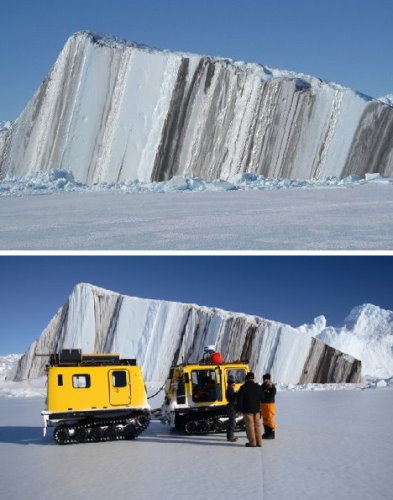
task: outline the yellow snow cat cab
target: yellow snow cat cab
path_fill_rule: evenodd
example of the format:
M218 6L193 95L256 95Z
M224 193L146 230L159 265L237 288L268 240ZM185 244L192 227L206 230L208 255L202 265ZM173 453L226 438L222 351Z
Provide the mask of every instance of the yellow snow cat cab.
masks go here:
M82 354L80 349L69 349L50 356L50 362L47 368L47 391L46 410L42 412L45 437L47 428L54 425L53 437L57 443L62 444L90 441L103 441L123 439L134 439L148 427L150 419L150 408L147 401L147 395L141 370L134 359L120 359L118 354Z
M228 420L226 409L227 402L226 394L228 379L232 379L236 383L235 391L239 390L240 386L245 382L246 373L250 370L246 361L224 362L220 353L215 352L215 346L207 346L204 350L204 357L200 362L193 364L182 364L171 367L165 388L165 399L161 409L161 420L169 424L172 429L184 431L188 434L200 434L212 432L223 432L226 428ZM244 430L244 422L242 416L237 416L237 429Z

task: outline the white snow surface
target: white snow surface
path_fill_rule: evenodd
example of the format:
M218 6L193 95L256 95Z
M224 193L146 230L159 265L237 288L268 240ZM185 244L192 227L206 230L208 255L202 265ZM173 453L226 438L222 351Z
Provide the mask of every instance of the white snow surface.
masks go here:
M205 182L201 179L178 177L163 183L142 183L102 184L90 188L75 181L71 173L62 170L31 175L22 179L10 178L0 181L0 250L304 250L393 250L393 181L376 174L367 174L365 179L352 177L339 181L333 178L323 182L311 181L291 181L283 179L268 179L252 174L243 174L228 181Z
M10 355L0 356L0 397L26 397L30 398L33 397L44 396L46 391L46 377L38 377L40 378L26 380L22 382L15 382L12 380L16 372L18 362L22 355L18 354L8 354Z
M0 398L0 455L5 458L0 469L1 500L53 500L54 494L57 500L81 499L90 500L101 498L125 500L130 498L152 500L184 500L185 496L191 500L205 500L210 497L219 500L237 500L247 498L262 500L336 500L389 500L393 489L391 413L392 389L379 388L375 390L279 392L277 398L277 427L275 440L265 441L262 448L249 449L245 447L245 433L238 433L239 440L235 443L228 443L224 434L189 436L170 432L167 426L153 420L147 430L135 440L58 446L52 439L51 432L43 439L40 411L44 408L44 399Z

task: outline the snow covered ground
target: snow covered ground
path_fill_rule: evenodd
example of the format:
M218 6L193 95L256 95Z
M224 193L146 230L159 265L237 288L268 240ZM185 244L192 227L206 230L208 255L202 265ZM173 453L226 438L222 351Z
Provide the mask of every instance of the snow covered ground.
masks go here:
M197 192L190 192L185 181L175 180L169 185L156 185L154 189L168 192L123 192L127 188L113 190L107 188L100 191L72 188L72 192L65 192L70 180L57 177L53 181L55 187L31 181L29 185L1 183L0 212L0 250L168 250L172 251L209 250L393 250L393 185L390 179L370 176L366 182L352 181L342 183L302 184L298 188L288 181L277 181L258 188L258 180L251 184L244 180L243 189L235 189L226 183L222 186L212 185L201 193L201 184L196 186ZM28 196L32 193L54 193L40 196ZM146 189L134 185L129 191Z
M303 391L279 391L277 399L277 440L264 442L262 449L244 448L245 434L240 432L238 442L234 444L227 442L223 434L192 437L170 432L167 427L157 421L153 421L147 431L135 441L126 441L59 446L52 441L51 432L43 439L40 413L44 404L43 398L0 398L0 454L3 458L0 473L1 500L29 500L34 497L43 500L94 499L98 498L183 500L186 496L190 500L254 498L260 500L314 499L329 500L338 499L389 500L393 489L393 435L391 431L391 420L393 392L391 388L382 388L374 390Z

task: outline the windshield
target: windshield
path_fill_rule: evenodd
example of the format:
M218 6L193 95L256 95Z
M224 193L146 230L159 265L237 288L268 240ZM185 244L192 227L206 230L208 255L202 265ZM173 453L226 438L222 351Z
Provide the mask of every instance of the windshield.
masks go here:
M246 372L244 369L227 369L226 372L226 376L227 380L231 379L237 384L242 384L245 382Z
M217 398L218 392L216 376L215 370L207 369L203 370L193 370L191 375L192 387L192 400L195 402L200 402L215 401Z

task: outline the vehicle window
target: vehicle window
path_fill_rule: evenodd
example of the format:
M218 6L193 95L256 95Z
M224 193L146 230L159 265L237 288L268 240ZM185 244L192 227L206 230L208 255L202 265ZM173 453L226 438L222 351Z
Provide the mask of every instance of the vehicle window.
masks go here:
M58 374L58 386L63 386L63 376L62 374Z
M74 388L89 388L90 386L90 375L86 374L80 374L76 375L73 375L72 379Z
M235 382L236 384L245 382L246 372L244 369L227 369L226 372L227 380L229 379L227 378L232 378Z
M112 374L112 383L113 387L125 387L127 384L127 380L126 371L113 371Z
M177 380L177 403L180 404L184 404L185 402L185 388L184 379L182 378Z
M192 398L194 402L200 402L215 401L217 398L217 394L216 375L214 370L193 370L191 378L192 384Z

